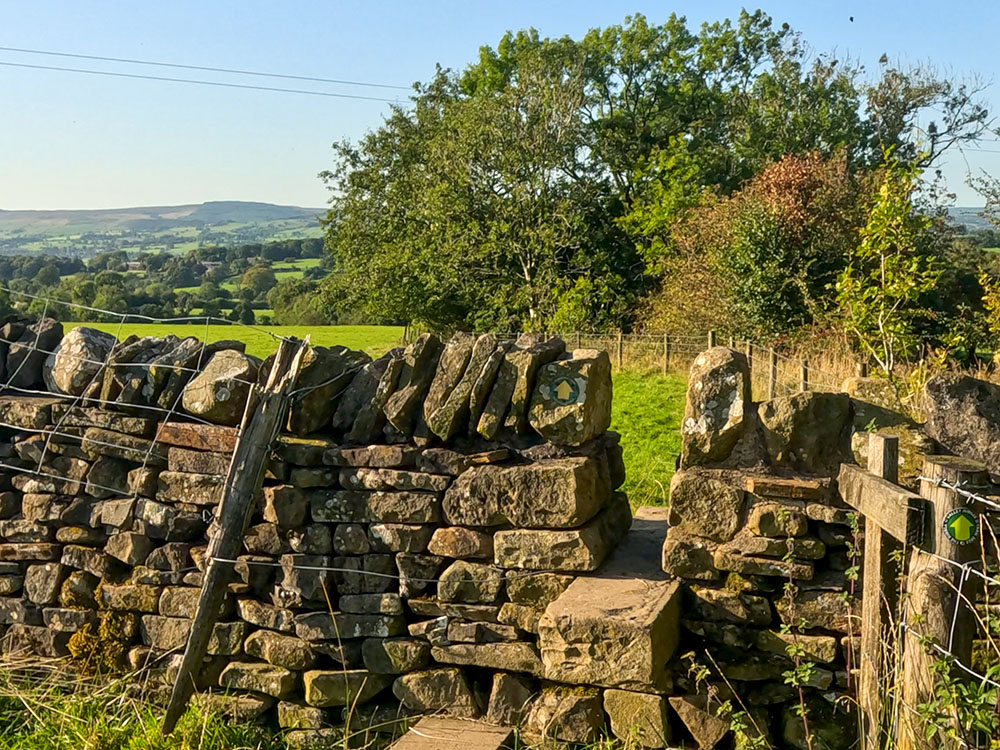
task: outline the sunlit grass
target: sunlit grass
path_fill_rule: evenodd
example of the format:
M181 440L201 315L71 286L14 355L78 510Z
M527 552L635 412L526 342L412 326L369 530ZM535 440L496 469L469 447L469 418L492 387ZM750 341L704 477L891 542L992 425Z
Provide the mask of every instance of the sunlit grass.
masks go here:
M683 375L623 371L613 375L612 429L621 434L627 478L624 487L634 508L643 505L667 505L669 496L669 484L675 470L675 462L680 450L680 427L684 409L687 381Z
M66 331L76 326L87 326L118 335L123 338L129 335L144 336L163 336L171 333L178 336L193 336L211 342L228 339L240 340L247 344L247 353L263 358L274 352L278 343L274 336L292 336L303 338L308 334L312 344L320 346L342 345L354 349L363 350L373 356L379 356L398 344L403 334L403 327L397 326L283 326L249 327L238 325L208 325L196 321L190 324L168 324L148 323L119 325L115 323L62 323Z

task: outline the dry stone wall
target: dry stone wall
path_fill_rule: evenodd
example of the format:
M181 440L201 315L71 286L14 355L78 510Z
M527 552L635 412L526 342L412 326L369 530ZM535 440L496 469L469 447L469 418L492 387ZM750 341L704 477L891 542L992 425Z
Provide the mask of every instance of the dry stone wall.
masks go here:
M632 524L618 437L610 432L611 366L604 351L566 351L562 341L525 335L515 341L459 335L445 343L427 335L378 359L341 347L313 347L304 360L286 428L277 440L235 570L198 678L198 699L241 719L269 715L300 744L336 740L347 720L388 729L396 716L443 710L504 724L523 723L527 733L583 741L603 730L606 708L628 717L630 692L573 687L555 646L544 661L538 643L541 615L576 581L599 568ZM11 321L0 329L3 381L11 387L0 398L0 610L5 654L71 658L83 670L147 670L150 685L170 686L189 631L206 563L206 547L245 410L252 409L251 385L266 376L270 364L245 354L235 341L203 346L194 338L115 338L84 327L63 334L56 321ZM658 700L669 652L646 649L655 663L645 688ZM676 605L666 588L661 597L676 621ZM557 619L548 624L551 633L565 636Z
M852 551L860 545L851 511L839 498L833 479L841 462L850 462L854 404L847 394L806 392L761 403L751 403L749 372L744 354L719 346L699 355L693 364L682 431L684 453L671 485L669 526L662 552L664 570L683 581L680 653L688 653L708 671L695 674L675 665L678 677L670 703L699 747L721 747L734 741L733 722L716 715L726 700L745 712L746 737L765 737L772 747L845 749L857 743L857 721L847 710L854 688L861 591ZM808 729L798 713L800 700L808 712Z

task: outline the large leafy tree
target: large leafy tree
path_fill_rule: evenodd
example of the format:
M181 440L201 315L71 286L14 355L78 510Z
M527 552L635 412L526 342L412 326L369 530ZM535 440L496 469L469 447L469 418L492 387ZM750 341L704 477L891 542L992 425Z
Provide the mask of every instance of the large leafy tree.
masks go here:
M637 14L620 25L590 31L578 40L541 38L534 30L506 34L496 47L482 47L478 60L459 73L440 69L429 83L417 86L410 106L394 107L382 125L355 143L337 143L333 167L322 174L333 194L326 222L326 245L335 267L321 290L328 309L381 320L416 320L440 328L627 327L640 299L656 289L665 270L678 255L673 228L692 207L730 195L756 174L790 154L842 159L848 173L878 166L887 146L904 162L926 158L910 142L917 116L931 108L944 112L940 125L926 128L936 153L981 131L986 116L970 89L885 67L879 83L865 84L862 69L831 58L809 56L797 34L758 11L693 30L677 15L656 26ZM745 257L772 260L769 249L781 250L783 227L748 227Z

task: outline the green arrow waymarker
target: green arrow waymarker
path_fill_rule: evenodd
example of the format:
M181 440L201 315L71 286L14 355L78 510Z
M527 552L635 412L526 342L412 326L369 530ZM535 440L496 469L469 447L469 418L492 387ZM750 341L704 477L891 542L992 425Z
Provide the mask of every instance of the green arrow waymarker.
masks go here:
M958 508L948 513L943 524L947 536L953 543L962 546L972 543L978 538L979 530L979 520L977 514L966 508Z

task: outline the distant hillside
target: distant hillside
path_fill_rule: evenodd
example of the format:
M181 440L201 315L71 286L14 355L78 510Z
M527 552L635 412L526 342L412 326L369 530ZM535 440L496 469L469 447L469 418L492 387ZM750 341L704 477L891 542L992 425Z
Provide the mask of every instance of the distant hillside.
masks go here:
M953 207L949 209L949 215L956 224L964 225L969 232L992 228L992 225L985 219L981 215L983 208L979 207Z
M267 203L235 201L219 201L199 204L90 210L32 210L0 211L0 254L35 252L88 256L107 250L150 251L186 251L200 246L240 244L269 240L314 237L322 233L317 219L325 213L325 209L278 205Z

